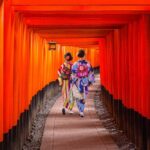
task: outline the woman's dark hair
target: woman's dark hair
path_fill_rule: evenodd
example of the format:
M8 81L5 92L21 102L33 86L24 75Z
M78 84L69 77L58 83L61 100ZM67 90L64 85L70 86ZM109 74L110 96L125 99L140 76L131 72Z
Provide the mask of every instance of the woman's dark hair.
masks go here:
M69 58L68 57L67 61L71 61L73 58L70 52L67 52L64 56L65 60L68 56Z
M82 48L81 50L79 50L77 55L79 58L83 58L85 56L85 52Z

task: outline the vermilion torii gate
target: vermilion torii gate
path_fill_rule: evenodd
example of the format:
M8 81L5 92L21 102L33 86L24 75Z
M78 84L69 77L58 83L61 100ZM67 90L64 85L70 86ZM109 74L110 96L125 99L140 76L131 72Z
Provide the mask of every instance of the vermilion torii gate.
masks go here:
M150 64L150 41L150 17L149 13L150 7L150 0L123 0L121 2L117 0L107 0L103 1L95 0L92 1L88 0L73 1L63 0L61 1L57 0L53 1L45 0L40 1L30 0L2 0L0 3L0 98L0 142L3 143L13 129L17 127L20 120L29 109L35 95L50 83L57 79L57 72L58 66L63 62L63 54L67 51L71 51L75 58L76 52L79 48L85 48L87 54L87 58L91 61L94 67L100 66L102 84L104 89L112 96L111 101L119 105L118 109L122 108L131 112L133 118L139 117L139 129L141 126L142 132L138 134L143 136L143 132L149 132L149 129L145 127L148 123L150 118L150 76L149 72ZM58 42L57 51L49 51L47 42L52 40ZM144 135L146 148L150 150L150 134ZM113 107L116 111L116 106ZM128 119L132 120L132 117Z

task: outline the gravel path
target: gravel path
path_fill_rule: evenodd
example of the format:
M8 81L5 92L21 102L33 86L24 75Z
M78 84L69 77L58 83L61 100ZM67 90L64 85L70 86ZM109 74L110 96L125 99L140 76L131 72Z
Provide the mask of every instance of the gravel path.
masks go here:
M34 120L32 125L32 129L29 136L26 141L23 147L23 150L40 150L41 142L44 128L46 119L51 109L55 103L55 102L58 98L59 96L60 98L60 94L58 94L58 95L44 102L46 103L42 106L44 106L41 111L37 113L35 120Z
M131 143L122 130L119 130L117 125L116 125L115 121L112 117L112 116L107 110L107 109L104 104L103 101L99 100L103 98L102 95L101 91L99 90L101 85L97 84L94 89L93 91L90 91L89 95L89 99L90 97L92 98L94 97L95 106L97 114L100 120L106 129L108 130L116 144L117 144L120 150L135 150L135 147L133 143ZM36 117L33 123L31 132L23 147L23 150L40 150L41 143L46 119L48 115L56 101L60 96L60 94L58 94L58 95L45 102L44 106L40 112L38 112Z
M129 140L123 131L119 129L112 116L107 110L107 109L102 100L99 100L105 97L103 97L101 92L99 92L98 91L95 95L95 107L97 111L97 113L99 117L99 118L102 122L105 127L106 128L107 128L111 135L114 140L118 146L120 150L134 150L136 149L134 144L132 142L131 144ZM101 97L100 94L100 93L101 93Z

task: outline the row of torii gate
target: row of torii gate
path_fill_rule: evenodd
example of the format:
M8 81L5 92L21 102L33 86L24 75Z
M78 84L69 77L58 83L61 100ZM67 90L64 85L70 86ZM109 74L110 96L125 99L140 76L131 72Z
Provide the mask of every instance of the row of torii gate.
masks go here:
M119 125L122 122L128 125L120 125L121 128L124 128L129 135L131 140L136 143L139 148L145 150L150 148L150 133L149 129L150 115L150 75L149 71L150 65L150 41L150 17L149 13L150 7L150 0L143 1L139 0L124 0L120 1L116 0L109 0L101 1L97 0L89 1L91 0L70 1L66 0L58 1L59 0L51 1L45 0L41 1L29 0L1 0L0 3L0 98L0 141L2 146L11 141L10 137L12 132L21 131L20 120L26 123L26 114L31 115L34 119L34 113L38 104L34 106L35 96L45 89L50 83L54 83L57 78L57 70L63 60L63 54L67 51L71 52L76 60L76 53L79 48L84 48L87 54L87 59L90 60L94 67L100 67L101 78L103 89L109 96L110 101L106 102L111 111L115 110L115 117ZM49 41L55 41L57 44L56 50L50 51L48 45ZM23 144L25 138L20 136ZM133 137L139 137L138 141ZM28 119L29 123L32 120ZM135 132L132 134L132 129ZM27 114L29 110L31 113Z

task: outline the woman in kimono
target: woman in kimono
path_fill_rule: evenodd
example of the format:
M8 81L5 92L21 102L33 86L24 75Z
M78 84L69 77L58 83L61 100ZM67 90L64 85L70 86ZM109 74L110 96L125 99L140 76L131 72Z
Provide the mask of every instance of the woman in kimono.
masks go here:
M61 66L58 71L58 75L59 85L62 86L62 91L63 99L64 103L63 101L62 115L63 113L65 116L66 112L66 109L70 110L69 111L69 113L73 113L72 111L73 105L74 107L74 102L70 103L69 96L70 86L71 70L72 65L71 61L73 58L71 54L71 52L70 54L69 52L65 54L64 57L65 61Z
M78 61L73 64L72 69L72 88L73 96L76 100L76 101L80 116L83 117L84 117L84 111L86 99L86 97L88 93L88 89L89 85L93 83L94 81L94 73L92 67L89 62L85 60L85 51L80 49L77 55L79 59Z

